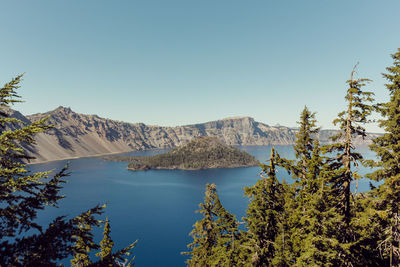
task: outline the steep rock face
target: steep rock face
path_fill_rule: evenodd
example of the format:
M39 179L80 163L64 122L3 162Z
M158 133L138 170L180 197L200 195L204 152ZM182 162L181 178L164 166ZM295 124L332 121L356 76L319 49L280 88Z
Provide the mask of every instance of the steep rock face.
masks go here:
M255 122L253 118L247 117L238 117L234 118L229 118L221 120L186 126L199 130L202 136L215 136L229 145L257 145L280 144L290 144L294 142L294 133L290 128L284 127L272 127L262 123Z
M102 118L96 115L90 115L75 113L70 108L60 107L52 111L45 113L40 113L24 117L21 113L11 110L13 116L17 117L26 123L34 122L47 116L49 123L56 127L46 133L38 134L36 138L37 146L29 149L30 153L37 158L33 163L60 159L123 152L156 148L173 148L187 143L196 136L211 136L216 137L228 145L286 145L294 143L296 130L282 126L271 126L258 122L249 117L242 117L230 118L198 124L174 127L151 126L140 123L129 123ZM332 130L325 130L320 133L320 141L324 143L328 142L328 137L337 132Z

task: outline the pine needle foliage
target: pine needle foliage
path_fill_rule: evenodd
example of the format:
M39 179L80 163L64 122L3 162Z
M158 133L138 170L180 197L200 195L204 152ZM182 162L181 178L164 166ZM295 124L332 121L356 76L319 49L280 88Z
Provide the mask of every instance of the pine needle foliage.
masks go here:
M56 203L65 196L59 194L66 177L69 175L67 166L54 175L50 176L51 171L32 173L27 169L27 163L32 157L26 154L25 147L35 145L34 134L41 133L53 127L47 124L45 119L27 125L22 121L10 116L11 112L10 105L21 101L16 91L24 75L19 75L0 88L0 266L57 266L60 260L73 256L72 266L103 266L101 261L95 262L91 261L88 253L92 250L100 247L93 240L92 228L100 225L100 221L96 217L102 214L105 206L97 206L69 220L64 216L60 216L54 219L46 228L36 223L38 212L48 206L58 207ZM121 259L129 254L129 250L133 248L133 244L113 254L114 259Z
M400 48L392 55L393 61L393 65L386 68L387 72L382 75L388 82L386 85L390 98L388 102L379 105L379 111L382 117L379 123L380 127L386 132L382 136L375 139L370 147L377 155L378 161L374 162L369 161L370 166L375 167L379 168L367 177L379 181L383 180L384 184L379 189L379 196L382 200L381 211L387 219L387 223L385 226L385 235L379 247L386 258L389 258L390 266L400 266L400 250L399 246L400 240L400 168Z
M251 263L255 266L272 266L273 262L273 258L277 255L277 246L276 241L280 232L280 225L284 208L284 193L282 184L276 179L276 164L277 156L273 147L272 149L269 164L261 164L262 172L262 179L258 180L254 186L244 188L245 193L251 200L247 210L246 215L243 219L247 224L248 232L248 236L251 246Z
M65 224L67 229L71 231L71 225L67 222L62 222L61 216L52 222L46 231L35 222L39 210L43 210L47 206L57 206L57 201L64 197L59 194L64 177L68 175L65 168L49 179L50 172L29 173L26 163L32 158L24 152L22 144L35 144L34 135L50 128L45 119L26 125L20 120L9 116L9 106L14 103L21 102L16 92L23 75L19 75L0 89L0 234L0 265L11 266L38 264L48 264L69 254L66 243L71 239L67 236L61 236L53 242L62 243L58 247L52 242L42 243L46 237L55 235L53 230ZM28 237L24 234L33 229L41 233ZM16 125L21 126L14 130L9 129ZM40 253L46 251L48 255Z
M112 249L114 245L114 243L111 238L110 234L111 230L109 222L108 217L107 217L105 222L102 241L100 243L100 247L101 251L96 254L96 256L100 257L103 262L104 262L105 266L112 266L113 262L112 255Z
M343 218L344 228L349 225L351 218L351 193L350 188L353 178L360 178L358 174L352 170L352 164L357 168L363 159L362 155L355 151L354 140L358 136L362 138L366 138L366 132L363 124L370 122L369 117L376 107L372 103L374 93L367 91L362 91L362 89L370 80L365 78L355 79L354 76L357 64L351 73L351 78L346 82L349 86L345 98L347 105L347 109L338 114L338 118L333 121L333 124L339 126L339 133L331 138L336 143L329 145L323 147L324 153L337 153L329 159L332 188L338 200L337 204L339 213Z
M364 139L366 136L366 129L362 126L370 121L369 117L376 108L374 104L373 93L361 90L371 80L362 78L360 79L354 79L357 64L351 72L350 78L347 82L348 88L345 100L347 106L345 110L338 114L338 118L333 121L333 124L339 126L338 134L331 138L335 143L323 147L322 150L326 154L328 167L325 170L330 192L327 197L330 208L334 216L327 225L331 237L338 241L336 248L334 248L337 254L336 261L336 265L347 266L353 266L358 259L357 255L363 249L359 242L356 224L358 220L355 216L355 197L351 190L351 183L361 178L357 172L359 164L363 163L363 156L355 150L354 141L356 137Z
M100 247L94 241L92 231L93 226L99 227L101 222L93 217L94 214L102 214L103 210L106 206L100 207L98 206L86 212L75 218L75 223L77 227L77 231L73 237L76 240L73 246L74 256L71 260L71 265L74 267L83 267L90 266L91 262L89 254L91 250L96 250Z
M199 204L200 209L196 212L202 213L203 218L194 224L194 228L190 234L194 241L187 246L192 250L181 254L185 255L191 255L191 258L187 262L188 266L236 266L239 264L240 234L238 230L238 223L235 217L223 208L217 193L215 184L207 184L205 193L204 202Z
M285 212L288 237L287 246L289 250L287 263L291 265L298 266L327 264L329 258L334 258L335 256L331 249L332 238L325 238L326 233L325 228L326 219L333 216L327 209L327 204L325 200L327 195L327 183L324 173L326 167L325 158L321 154L319 142L317 138L320 128L316 126L315 114L305 107L300 116L299 127L294 148L296 160L289 160L279 157L276 164L286 169L295 181L291 186L288 185L285 191L290 193L286 198Z
M129 261L130 251L137 245L137 241L131 244L127 247L115 253L112 252L114 245L114 243L111 237L111 226L107 217L104 225L103 238L100 244L100 251L95 256L100 257L100 261L90 266L101 266L108 267L119 266L130 267L134 265L134 261L135 257L132 257Z
M355 79L355 67L351 73L345 98L346 110L340 113L334 123L339 126L338 134L332 137L333 144L321 146L318 140L319 129L316 125L315 115L305 107L301 114L294 147L296 159L290 160L281 157L272 149L269 164L261 164L262 178L253 186L244 188L245 194L251 199L244 220L247 225L247 231L240 231L239 256L235 266L400 266L400 120L400 48L393 56L394 62L383 76L389 81L386 85L391 99L386 103L375 105L372 92L363 91L363 87L371 80L365 79ZM378 161L364 160L362 155L356 151L355 140L368 136L363 125L370 122L370 115L377 110L383 116L379 122L385 133L374 139L370 149L376 153ZM376 168L366 177L383 183L377 187L370 183L371 191L359 193L351 191L351 184L362 178L358 171L360 164ZM294 179L294 184L281 183L277 180L276 173L279 167L285 169ZM214 266L215 262L207 262L212 256L202 253L202 262L196 262L197 266ZM219 235L211 235L213 245L218 243ZM204 242L195 247L201 252L204 247ZM218 262L218 266L229 266L222 262ZM210 226L214 220L209 220Z

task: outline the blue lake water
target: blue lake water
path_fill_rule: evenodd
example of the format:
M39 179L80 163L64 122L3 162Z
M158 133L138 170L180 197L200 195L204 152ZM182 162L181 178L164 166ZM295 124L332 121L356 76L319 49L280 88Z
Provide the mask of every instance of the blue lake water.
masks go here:
M139 242L133 252L136 257L136 266L185 266L186 257L180 254L192 240L189 234L195 221L201 218L195 211L203 198L206 183L215 183L223 206L240 219L244 216L249 201L243 194L243 187L254 185L259 177L260 167L226 169L215 169L191 171L179 170L154 170L135 172L126 169L127 163L104 161L100 158L82 158L69 161L71 174L68 178L61 193L67 196L59 202L59 208L48 208L39 214L38 223L47 224L58 215L75 216L97 204L107 203L106 211L103 217L107 216L111 224L111 234L117 248L125 247L138 238ZM267 161L270 154L270 146L240 147L263 162ZM52 169L60 170L68 161L57 161L49 163L30 165L29 169L34 172ZM275 146L281 157L292 159L294 155L292 146ZM165 150L154 150L149 151L125 153L124 155L150 155L167 151ZM369 180L359 180L358 191L365 191L369 189ZM279 179L285 178L289 182L293 181L285 171L279 169L278 174ZM359 150L368 158L372 158L373 154L366 147ZM96 241L100 241L102 236L102 228L95 230ZM362 168L358 172L362 174L370 171ZM63 262L69 265L69 259Z

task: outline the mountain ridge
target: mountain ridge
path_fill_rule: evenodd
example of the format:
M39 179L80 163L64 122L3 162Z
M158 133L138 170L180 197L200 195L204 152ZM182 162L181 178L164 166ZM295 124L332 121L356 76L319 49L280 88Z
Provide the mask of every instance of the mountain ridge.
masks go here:
M37 146L29 149L30 155L36 157L31 163L38 163L48 161L126 152L159 148L174 148L187 143L194 137L205 136L215 137L228 145L292 145L295 141L296 129L283 126L272 126L259 122L248 116L228 118L219 120L173 127L165 126L147 125L143 123L132 123L108 119L93 115L77 113L66 107L61 106L51 111L24 116L16 110L13 116L17 116L26 123L33 122L48 116L48 122L56 127L47 132L38 134L36 138ZM328 137L335 134L337 130L322 130L318 137L323 144L329 142ZM367 142L373 138L380 134L369 134ZM356 143L366 143L360 139Z

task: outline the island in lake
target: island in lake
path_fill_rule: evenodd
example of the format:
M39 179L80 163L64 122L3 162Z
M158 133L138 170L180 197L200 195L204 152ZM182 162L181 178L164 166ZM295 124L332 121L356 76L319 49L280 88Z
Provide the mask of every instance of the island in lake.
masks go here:
M167 153L150 156L110 156L103 159L113 161L120 161L129 162L128 169L137 171L139 170L162 169L173 169L192 170L216 168L228 168L245 167L258 166L259 162L255 157L245 152L231 146L226 145L214 137L199 137L195 138L185 145L178 147Z

